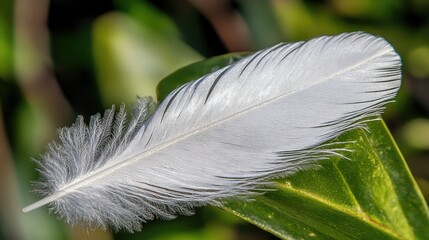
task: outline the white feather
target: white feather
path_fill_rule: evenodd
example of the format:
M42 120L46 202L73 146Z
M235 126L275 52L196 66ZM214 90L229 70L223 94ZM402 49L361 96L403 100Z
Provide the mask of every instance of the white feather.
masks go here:
M184 85L169 95L159 106L153 115L146 120L151 99L139 99L132 120L127 125L124 107L114 116L114 109L107 110L102 119L99 115L92 117L87 128L80 116L73 126L59 130L61 144L51 143L40 164L42 179L36 188L45 198L22 210L27 212L50 202L51 209L67 222L74 225L81 223L91 227L112 227L116 229L124 228L130 231L140 230L142 222L155 218L172 219L177 214L191 214L193 207L208 204L220 205L224 198L239 196L250 196L268 184L270 179L281 176L287 176L320 160L339 153L331 145L319 146L345 131L359 126L365 118L379 116L385 104L393 99L400 85L400 58L384 39L363 33L352 33L329 37L321 37L305 42L278 45L258 52L231 65Z

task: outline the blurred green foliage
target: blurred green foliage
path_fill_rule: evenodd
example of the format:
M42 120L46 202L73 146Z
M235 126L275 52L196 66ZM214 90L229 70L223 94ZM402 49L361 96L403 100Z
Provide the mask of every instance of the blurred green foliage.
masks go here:
M403 60L404 83L395 104L390 104L384 117L407 161L424 195L429 199L429 154L428 139L429 83L429 0L322 0L216 1L221 7L207 11L212 15L200 11L191 1L181 0L177 1L111 0L78 1L50 0L47 17L52 60L52 69L48 63L47 72L54 73L61 90L56 92L49 82L24 82L16 65L22 64L15 53L22 51L16 41L17 13L16 6L19 1L0 0L0 99L4 130L0 143L3 148L10 150L10 156L1 150L0 159L1 192L0 211L0 239L199 239L250 239L249 234L255 239L270 239L275 237L259 231L227 213L211 207L198 209L195 217L180 217L176 220L167 222L156 221L146 224L142 232L133 235L122 233L98 232L91 234L72 229L42 209L23 216L18 209L35 200L36 196L30 192L30 181L38 179L31 157L36 158L48 141L55 138L55 129L73 121L75 115L80 114L86 117L97 112L101 112L112 104L131 103L136 95L156 95L156 86L161 79L177 69L205 57L210 57L228 52L228 41L219 34L222 30L212 23L220 18L236 13L243 20L252 48L244 50L252 51L283 41L305 40L315 36L350 31L364 31L383 36L397 49ZM67 105L61 105L58 95L67 100ZM244 29L237 29L228 33L234 36ZM37 44L37 39L29 38L28 42ZM7 167L8 160L12 167ZM231 27L232 23L223 26Z

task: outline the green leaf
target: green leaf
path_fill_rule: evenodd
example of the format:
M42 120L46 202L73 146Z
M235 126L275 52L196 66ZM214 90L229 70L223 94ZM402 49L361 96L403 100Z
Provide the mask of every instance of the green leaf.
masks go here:
M356 129L345 133L333 141L344 142L350 142L345 146L353 151L344 155L351 160L334 157L328 161L322 162L320 169L304 170L286 178L276 180L274 191L270 191L262 195L254 197L252 201L240 199L231 199L226 202L224 209L282 238L289 239L429 239L429 212L421 193L414 180L399 150L382 120L368 122L368 131L361 129ZM238 59L240 55L225 55L192 64L179 70L162 80L158 86L158 96L161 101L173 89L184 83L202 76L207 73L220 68Z

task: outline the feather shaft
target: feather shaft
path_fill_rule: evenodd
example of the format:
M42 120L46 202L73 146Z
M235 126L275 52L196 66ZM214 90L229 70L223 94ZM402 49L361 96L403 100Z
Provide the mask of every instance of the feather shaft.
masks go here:
M50 202L54 201L63 196L67 194L67 192L63 191L60 191L56 192L51 195L31 204L26 207L25 206L22 210L23 213L27 213L32 211L45 205L50 203Z

